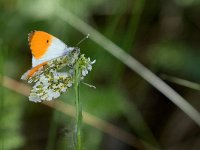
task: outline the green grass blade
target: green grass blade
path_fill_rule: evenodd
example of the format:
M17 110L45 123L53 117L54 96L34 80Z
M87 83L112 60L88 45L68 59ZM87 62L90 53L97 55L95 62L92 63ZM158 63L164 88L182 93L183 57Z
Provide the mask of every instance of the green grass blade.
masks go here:
M123 38L125 40L121 41L123 42L123 45L122 45L124 49L128 52L132 51L131 50L132 44L134 43L138 27L141 17L144 7L145 3L145 0L136 0L138 1L134 1L133 5L132 16L130 19L127 29L126 33Z
M161 74L161 78L168 81L181 85L186 87L200 91L200 84L193 82L187 80L172 76L166 75L163 74L162 76Z
M3 81L1 77L0 79L0 100L1 98L0 103L0 131L1 135L0 140L0 149L4 150L2 149L4 149L4 138L5 128L3 120L4 114L4 97L5 99L4 94L4 87L2 85ZM4 54L4 48L3 50L2 46L0 42L0 52L1 50L0 59L0 76L3 76L4 72L4 60L5 62L4 57L5 57Z

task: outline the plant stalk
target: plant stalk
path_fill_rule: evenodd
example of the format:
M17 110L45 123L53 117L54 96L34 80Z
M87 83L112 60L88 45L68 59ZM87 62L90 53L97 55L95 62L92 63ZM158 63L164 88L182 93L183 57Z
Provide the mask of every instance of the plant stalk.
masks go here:
M75 75L74 80L75 78L74 82L75 94L76 110L76 140L77 138L76 145L76 150L82 150L81 134L82 118L82 105L80 101L80 88L79 90L80 84L79 86L80 80L80 72L78 60L75 66Z

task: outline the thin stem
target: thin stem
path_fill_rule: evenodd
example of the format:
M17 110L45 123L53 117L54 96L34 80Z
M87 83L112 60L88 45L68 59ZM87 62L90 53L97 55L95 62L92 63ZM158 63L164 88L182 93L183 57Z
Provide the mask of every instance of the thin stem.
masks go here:
M3 86L1 86L3 81L2 80L1 78L0 81L0 98L1 96L0 105L0 131L2 135L2 137L0 139L0 149L4 150L2 149L4 149L4 137L5 125L2 118L3 118L4 110L4 90ZM1 73L0 75L2 75Z
M4 110L4 103L5 99L4 88L2 85L3 85L3 78L1 78L0 79L0 98L1 96L0 105L0 132L2 135L0 139L0 149L4 149L4 141L5 125L3 120ZM4 60L5 56L5 53L4 48L3 50L0 44L1 51L3 51L3 52L0 57L0 76L2 76L3 77L4 73L4 64L5 60L4 62L5 58Z
M162 78L165 80L178 84L192 89L199 90L200 92L200 84L193 82L187 80L172 76L164 74L162 74L161 77Z
M78 62L77 62L75 66L75 75L74 80L75 78L74 83L75 92L76 106L76 138L77 136L76 140L77 138L76 146L76 150L80 150L82 149L81 134L82 118L82 106L80 100L80 91L79 87L80 79L80 72Z

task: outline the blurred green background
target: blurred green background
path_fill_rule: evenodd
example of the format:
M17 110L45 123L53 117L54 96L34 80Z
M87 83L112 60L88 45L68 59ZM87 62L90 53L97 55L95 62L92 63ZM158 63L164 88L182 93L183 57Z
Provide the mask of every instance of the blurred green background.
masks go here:
M60 18L57 10L63 8L80 18L123 49L151 70L159 77L163 75L174 76L197 83L200 81L200 0L154 0L36 0L32 1L20 0L0 0L0 72L1 76L7 76L20 82L20 78L23 73L31 67L31 55L27 40L28 33L33 30L42 30L50 33L62 40L69 46L74 46L85 36ZM81 85L81 100L85 111L118 127L125 132L129 133L139 141L139 146L122 141L114 136L104 132L86 124L83 125L83 141L85 150L130 150L141 149L196 150L200 149L200 128L189 117L170 101L142 78L98 45L89 38L80 45L81 51L91 58L97 60L92 71L87 77L85 82L95 85L97 89L88 88L87 86ZM74 118L41 104L36 104L29 101L27 97L22 95L7 88L1 84L0 87L0 149L5 150L59 150L74 149L73 137L72 132L74 124ZM200 92L189 87L185 87L167 80L168 84L191 103L198 110L200 110ZM65 102L74 105L74 92L71 90L60 98ZM0 83L4 83L1 77ZM120 136L120 132L115 134Z

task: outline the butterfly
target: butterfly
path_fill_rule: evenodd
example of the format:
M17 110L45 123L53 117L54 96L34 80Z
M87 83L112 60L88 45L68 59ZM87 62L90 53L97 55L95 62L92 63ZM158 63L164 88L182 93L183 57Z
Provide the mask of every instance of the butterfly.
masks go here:
M29 100L36 102L40 102L43 100L51 100L56 98L60 96L60 94L66 92L67 89L72 86L73 82L73 70L68 69L66 72L57 72L61 69L66 66L73 66L78 58L81 50L77 47L70 47L60 40L54 36L46 32L42 31L33 31L28 34L28 42L31 50L32 56L32 68L23 74L21 78L22 80L26 80L30 83L35 83L30 93Z
M29 98L30 101L39 102L46 100L50 100L58 98L61 94L65 92L73 85L74 81L75 69L78 67L80 74L80 79L83 80L86 75L92 70L92 66L96 60L91 61L89 57L87 59L82 53L80 56L80 48L76 47L71 47L67 46L64 42L52 35L46 32L42 31L33 31L28 34L28 42L31 50L32 56L32 68L24 73L21 78L22 80L26 80L30 83L34 83L33 87L31 90ZM66 66L65 72L60 72L60 70ZM89 35L88 34L85 38L80 41L77 45L86 39Z
M21 79L23 80L27 80L32 77L34 77L37 73L41 72L42 68L49 63L51 63L51 61L60 57L68 56L69 55L74 53L79 53L79 48L75 47L71 47L67 46L64 42L52 35L46 32L42 31L33 31L28 34L28 42L31 50L32 56L32 68L22 75Z

